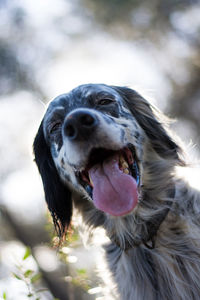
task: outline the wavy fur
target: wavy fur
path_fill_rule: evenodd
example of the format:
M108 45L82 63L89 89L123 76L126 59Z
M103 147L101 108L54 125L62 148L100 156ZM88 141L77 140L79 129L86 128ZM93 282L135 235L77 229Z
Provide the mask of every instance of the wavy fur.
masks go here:
M47 203L60 235L64 233L70 222L72 210L72 202L82 216L84 223L92 230L97 227L103 227L111 241L109 245L105 246L106 259L116 290L108 295L106 299L141 300L193 300L200 299L200 231L199 227L200 197L199 189L192 187L188 182L187 169L189 168L184 158L183 151L166 124L164 116L136 92L127 88L102 85L85 85L79 87L68 94L63 95L55 99L48 109L34 143L35 159L43 180ZM58 140L59 136L63 143L65 136L60 132L53 140L49 138L44 124L49 124L49 116L55 107L61 105L66 105L64 100L72 101L84 100L89 92L97 94L99 90L108 92L119 101L119 114L101 112L97 112L97 116L102 123L104 115L119 127L126 123L124 134L137 149L137 154L139 159L141 175L140 198L138 206L132 213L122 217L111 217L95 208L90 197L77 182L74 173L74 166L72 167L64 154L62 143ZM74 107L71 105L71 110L68 114L83 106L82 101ZM87 107L90 112L94 113L94 107Z

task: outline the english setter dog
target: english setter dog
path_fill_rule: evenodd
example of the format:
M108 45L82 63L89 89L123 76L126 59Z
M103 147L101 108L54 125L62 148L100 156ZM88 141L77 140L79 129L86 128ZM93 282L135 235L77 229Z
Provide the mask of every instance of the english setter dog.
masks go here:
M34 148L35 160L43 181L46 200L60 239L64 236L71 222L73 207L77 209L82 216L83 221L91 230L99 226L103 228L111 242L105 246L107 264L115 283L116 293L116 299L127 300L200 300L200 194L198 190L190 185L187 176L182 176L188 167L181 148L169 130L165 117L145 99L135 91L126 87L110 86L102 84L87 84L80 86L65 94L58 96L50 103L40 126L34 142Z

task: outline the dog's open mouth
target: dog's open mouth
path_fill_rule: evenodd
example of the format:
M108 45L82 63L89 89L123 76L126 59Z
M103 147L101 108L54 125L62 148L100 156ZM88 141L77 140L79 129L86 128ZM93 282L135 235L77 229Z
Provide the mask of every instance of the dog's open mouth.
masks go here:
M95 206L100 210L114 216L122 216L131 212L136 206L138 202L138 189L140 178L139 170L135 152L133 147L126 147L118 151L115 151L101 148L92 150L90 154L87 166L79 175L82 185L93 200Z

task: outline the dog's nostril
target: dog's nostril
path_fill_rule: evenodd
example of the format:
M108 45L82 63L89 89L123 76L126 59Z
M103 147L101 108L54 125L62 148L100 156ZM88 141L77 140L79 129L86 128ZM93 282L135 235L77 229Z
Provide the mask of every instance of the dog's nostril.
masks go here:
M73 126L69 124L65 127L65 132L67 136L72 138L73 137L76 135L76 131L74 127L75 126Z
M64 128L64 133L69 140L77 141L86 140L92 135L99 122L97 117L92 113L89 111L77 110L68 115L65 121Z
M83 115L80 117L80 121L81 125L85 126L89 126L89 127L93 125L95 123L95 119L89 114L84 114L86 115Z

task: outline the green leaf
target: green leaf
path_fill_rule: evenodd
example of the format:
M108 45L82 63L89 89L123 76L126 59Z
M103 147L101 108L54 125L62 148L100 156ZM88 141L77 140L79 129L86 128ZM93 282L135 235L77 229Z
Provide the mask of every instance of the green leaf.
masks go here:
M7 298L5 291L3 294L3 299L6 300Z
M23 257L23 260L25 260L31 255L31 251L30 247L26 247L25 253Z
M35 275L31 278L31 283L35 283L37 281L41 278L41 274L39 273Z
M77 272L79 275L86 275L87 271L84 269L78 269Z
M25 271L25 273L23 274L25 278L27 278L31 276L34 272L35 271L28 269L30 270Z
M31 293L30 293L27 295L29 298L35 296Z
M15 278L19 280L22 280L22 278L15 273L12 273Z

